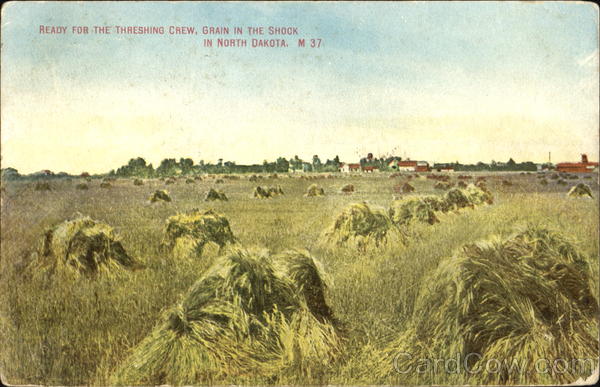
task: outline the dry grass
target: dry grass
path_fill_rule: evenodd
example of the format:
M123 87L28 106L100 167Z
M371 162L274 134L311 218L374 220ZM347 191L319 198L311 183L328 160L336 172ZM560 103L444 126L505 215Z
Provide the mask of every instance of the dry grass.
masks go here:
M157 179L146 179L144 187L135 187L128 179L116 179L113 190L101 190L96 178L84 194L73 185L62 179L51 180L52 192L36 192L32 181L3 181L0 274L0 365L5 383L55 385L109 385L116 371L152 331L164 312L180 302L188 290L217 258L218 244L207 243L200 259L174 259L160 247L167 218L204 205L203 193L213 186L215 177L194 184L175 184L169 187L174 201L166 205L149 205L145 198L165 184ZM240 244L245 246L262 245L278 257L290 249L305 249L320 259L328 274L326 304L333 312L344 332L340 358L332 364L324 355L320 366L300 367L270 374L259 369L219 381L214 378L214 384L276 385L281 384L359 385L388 384L480 384L486 375L412 373L402 374L393 372L393 363L378 356L380 350L411 329L413 316L424 312L418 297L424 287L433 287L432 274L462 246L497 235L508 235L516 223L542 222L577 240L577 246L589 263L591 292L598 299L598 190L597 175L586 181L594 194L594 200L573 200L565 196L566 188L555 184L540 185L534 175L509 174L516 187L503 189L500 182L506 175L487 172L485 176L490 190L494 192L494 205L444 214L444 198L433 188L432 179L413 178L410 183L435 210L441 222L432 226L414 221L409 230L415 237L407 244L388 235L384 244L358 249L349 244L321 244L323 229L354 202L367 201L370 209L389 208L391 189L396 182L383 173L357 176L334 174L334 179L314 179L329 195L312 201L303 197L308 183L298 175L278 180L286 194L274 200L253 200L249 194L257 184L244 179L226 181L228 202L215 201L209 204L227 219ZM39 246L37 241L46 229L69 218L75 210L111 225L129 255L143 262L147 268L137 271L121 270L124 274L116 276L99 275L92 281L81 275L67 281L58 276L42 278L26 275L23 264ZM430 354L433 358L442 358L437 349L454 345L451 337L423 330L420 344L427 338L435 342ZM499 267L494 272L507 282L512 281L513 271ZM346 184L355 185L355 193L347 196L338 190ZM532 384L539 375L523 372L523 384ZM381 377L378 368L391 370L395 377ZM581 351L580 341L572 340L573 351ZM526 354L516 358L525 363L530 361ZM305 336L306 340L297 344L314 342L313 336ZM145 383L156 385L165 375ZM183 369L192 363L182 361L177 366ZM549 377L548 383L559 383L557 378ZM460 299L455 305L468 305ZM532 343L531 349L544 348Z
M34 190L37 191L51 191L52 189L50 183L46 182L37 182L34 187Z

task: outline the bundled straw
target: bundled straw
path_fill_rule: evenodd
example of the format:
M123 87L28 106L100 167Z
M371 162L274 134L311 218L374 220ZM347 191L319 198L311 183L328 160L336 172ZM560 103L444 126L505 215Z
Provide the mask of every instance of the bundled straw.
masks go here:
M452 187L452 183L447 182L443 181L439 181L434 185L434 189L445 190L447 190L451 188Z
M342 193L352 193L356 190L355 189L354 185L350 184L346 184L348 185L343 186L341 190Z
M464 191L467 195L468 198L473 205L493 204L493 196L490 191L488 191L485 185L481 186L477 186L472 184L469 184ZM450 192L446 193L450 195Z
M324 235L327 242L335 245L348 245L363 248L372 244L376 246L383 245L396 230L391 220L383 210L376 209L372 209L364 202L362 203L354 203L347 207L336 219L330 228L326 230Z
M444 199L449 209L456 210L468 207L473 208L474 204L471 200L468 193L464 190L456 188L453 188L444 194Z
M225 256L219 258L191 288L181 302L164 314L152 332L133 351L114 375L113 383L133 385L142 384L150 385L167 384L175 385L222 384L241 383L249 376L264 378L261 384L278 384L293 383L296 379L313 380L315 384L323 383L324 374L331 366L340 351L339 339L331 320L331 311L325 302L324 293L325 288L320 269L313 258L304 252L287 252L280 256L271 256L267 251L234 249Z
M393 201L389 210L389 217L394 224L398 226L402 226L407 225L414 221L431 224L437 223L439 221L435 214L435 210L430 201L426 201L419 197L409 197L409 198Z
M52 272L65 269L75 273L90 276L94 276L100 273L107 273L119 269L133 269L141 267L134 259L130 257L117 239L112 227L106 224L93 220L89 217L77 214L74 219L65 221L52 227L46 231L42 239L40 249L37 254L38 259L33 262L34 266L43 269L48 269Z
M427 203L433 211L447 212L449 209L449 207L444 198L436 195L426 195L424 196L418 197L423 201Z
M236 239L232 232L227 218L211 210L203 212L194 208L192 211L175 215L168 218L163 237L162 246L168 250L174 252L177 257L201 256L205 245L209 243L215 243L221 249L227 244L235 243Z
M211 188L206 194L204 200L207 201L217 201L215 200L224 201L228 201L226 194L222 191Z
M589 196L590 198L594 198L590 187L584 183L580 183L575 186L574 186L568 191L567 196L570 197L585 197Z
M272 197L283 195L284 195L284 191L282 189L279 185L275 187L269 187L268 190L269 195Z
M278 185L279 186L265 188L258 186L254 189L253 196L256 198L262 199L266 199L282 195L284 195L284 192L282 188Z
M323 188L316 185L317 184L313 184L308 187L307 191L304 196L307 197L324 196L325 194L324 190Z
M263 199L271 198L271 196L270 192L266 189L262 188L261 186L257 186L254 191L252 195L256 198Z
M401 188L401 192L406 193L410 193L415 191L415 188L411 185L408 183L404 183Z
M149 199L151 203L154 203L159 201L170 202L171 202L171 198L166 190L156 190L151 196Z
M459 363L465 361L469 370L481 370L477 373L464 372L453 384L540 384L573 382L577 377L589 375L592 370L568 367L564 373L552 371L554 359L592 359L588 366L597 367L598 351L598 332L597 323L598 303L591 291L588 266L585 259L563 235L545 228L530 226L505 239L493 237L486 241L465 245L451 258L442 261L436 271L424 281L416 303L414 313L406 331L384 349L380 364L386 365L372 370L381 376L394 375L392 364L399 370L416 369L419 359L429 359L432 354L437 358L447 359L459 357ZM505 367L496 372L485 372L486 363L495 359L508 363L519 362L523 367L522 371ZM441 366L433 376L432 383L449 382ZM536 364L546 358L550 363L549 373L536 372ZM410 353L410 357L397 354Z

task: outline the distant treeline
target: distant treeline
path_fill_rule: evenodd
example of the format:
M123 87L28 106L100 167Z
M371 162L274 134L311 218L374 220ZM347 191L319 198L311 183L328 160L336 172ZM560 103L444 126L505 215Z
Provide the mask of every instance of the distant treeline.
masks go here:
M261 164L243 165L239 165L234 162L219 160L216 164L206 163L202 160L195 164L191 158L169 159L164 159L156 169L152 164L148 164L144 159L140 157L130 160L128 164L109 172L109 176L131 177L131 176L151 178L152 177L162 177L178 175L190 175L207 173L212 174L247 173L286 173L290 171L315 172L334 172L338 171L339 165L339 159L337 156L332 160L328 160L323 164L317 155L313 157L312 163L306 162L296 156L289 160L280 156L275 162L270 162L266 160Z
M341 164L338 156L323 162L315 154L310 162L305 161L296 156L289 159L280 156L276 161L270 162L266 160L261 164L239 165L234 162L220 160L216 163L206 163L202 160L195 164L191 158L182 158L178 160L174 158L164 159L157 168L140 157L131 159L127 164L109 172L108 176L119 177L138 177L143 178L164 177L180 175L213 174L262 173L317 172L325 172L329 173L339 171ZM539 165L530 161L518 163L511 158L508 162L498 162L469 164L453 163L437 163L430 167L432 171L449 167L458 172L493 171L536 171ZM15 168L4 168L2 172L2 180L9 180L24 178L49 178L86 177L97 178L106 176L107 174L101 174L91 175L85 172L75 176L63 172L55 173L46 170L22 176ZM383 158L373 158L370 154L369 157L360 159L360 165L377 167L382 171L396 171L388 166L392 160L401 161L402 158L395 156ZM543 164L544 168L553 169L552 164Z
M153 168L152 164L147 164L145 160L140 157L130 160L128 164L110 172L109 175L114 176L128 177L132 176L139 177L162 177L178 175L189 175L206 173L215 174L242 173L286 173L291 171L312 172L338 172L341 164L338 156L323 163L317 155L314 155L311 162L304 161L297 156L288 160L281 156L275 162L264 161L263 164L239 165L234 162L219 160L216 164L206 163L202 160L195 165L191 158L169 159L164 159L157 168ZM475 164L462 164L458 162L433 165L432 170L437 166L442 165L453 167L455 171L537 171L537 164L530 161L518 163L511 158L508 162L495 162L487 163L479 162ZM387 166L394 160L401 161L400 157L393 156L385 158L363 158L359 161L361 166L374 166L383 171L388 170L395 171Z
M490 163L479 162L475 164L462 164L458 162L441 164L434 164L433 170L444 166L451 167L456 171L472 171L470 172L480 171L537 171L537 164L533 162L529 161L518 163L511 158L508 162L497 162L493 161Z

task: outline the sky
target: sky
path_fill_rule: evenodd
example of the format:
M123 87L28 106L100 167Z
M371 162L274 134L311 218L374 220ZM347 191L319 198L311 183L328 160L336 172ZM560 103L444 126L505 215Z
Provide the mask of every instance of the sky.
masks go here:
M27 173L43 170L100 173L115 169L138 155L157 166L163 158L191 157L195 161L215 162L220 158L244 164L297 155L309 161L315 153L323 160L336 156L351 163L371 152L377 156L392 154L431 162L524 161L546 162L550 151L553 162L578 160L582 152L598 161L599 137L598 7L586 2L440 2L362 3L288 2L284 3L108 2L14 2L3 5L1 25L1 165ZM203 40L220 38L259 39L286 39L287 48L204 47ZM114 33L115 26L190 26L199 30L194 35L121 35ZM298 36L249 36L249 27L297 27ZM202 27L243 27L243 35L203 35ZM40 26L67 26L67 34L40 34ZM296 47L299 39L321 38L321 48ZM109 26L113 32L108 35L91 33L92 26ZM88 26L89 34L72 34L72 26Z

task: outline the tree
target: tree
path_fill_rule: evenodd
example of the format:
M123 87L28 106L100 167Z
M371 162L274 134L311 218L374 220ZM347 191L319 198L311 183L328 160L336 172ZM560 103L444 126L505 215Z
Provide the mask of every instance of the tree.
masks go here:
M128 164L123 166L119 168L115 171L113 171L113 175L119 176L130 177L134 176L139 177L150 177L154 175L154 171L151 163L147 165L145 159L138 157L129 160Z
M289 168L289 162L283 157L279 157L276 161L276 171L282 173L288 172Z
M190 158L180 158L179 165L182 174L188 174L192 172L194 164L192 159Z
M14 180L19 178L20 176L17 169L9 167L1 170L1 176L2 180Z
M163 159L160 164L156 171L158 175L163 177L176 175L182 172L181 171L177 162L174 158L169 158L171 159Z
M303 163L301 159L297 156L299 155L295 155L293 159L290 159L289 163L292 167L292 169L297 170L302 170L303 168L302 163Z
M312 162L312 166L315 171L319 170L322 164L320 159L318 155L313 155Z

